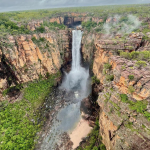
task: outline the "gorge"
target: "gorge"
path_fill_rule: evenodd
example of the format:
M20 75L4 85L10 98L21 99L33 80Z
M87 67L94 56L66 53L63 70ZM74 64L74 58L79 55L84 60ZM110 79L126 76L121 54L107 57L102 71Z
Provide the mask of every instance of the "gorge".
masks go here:
M138 22L138 29L125 34L120 34L116 32L120 26L116 29L112 28L108 30L114 32L110 35L102 30L103 26L108 23L115 25L117 21L117 17L104 16L94 17L87 13L65 13L65 16L56 16L40 21L40 20L24 22L22 24L29 29L30 33L26 34L8 35L4 38L1 38L0 49L0 116L1 124L0 141L0 149L4 150L11 149L30 149L43 150L54 149L59 150L63 149L68 150L74 149L79 150L148 150L150 149L150 99L150 67L149 63L150 57L150 23L149 18L140 18L141 26ZM118 22L127 25L128 23L128 18L123 16ZM71 28L81 23L83 27L76 27L76 30ZM39 28L43 29L44 26L44 31L39 31ZM132 22L129 22L133 27Z
M57 102L57 98L58 97L61 97L62 101L63 99L67 102L66 103L57 113L56 118L55 120L55 116L52 121L52 126L49 127L51 131L47 131L46 135L42 135L46 137L43 139L40 149L38 146L38 150L39 149L43 150L56 149L56 147L59 147L59 149L67 149L69 148L64 146L65 142L64 144L61 138L64 134L72 134L69 132L72 132L81 119L81 114L80 110L81 104L81 100L85 98L90 94L91 90L90 91L91 86L89 74L89 70L82 67L81 66L81 55L80 50L81 46L82 32L79 30L73 30L72 33L73 38L72 39L72 63L71 70L68 74L64 72L65 76L62 82L62 84L57 91L58 92L56 97L55 98ZM87 123L89 122L83 124L87 124L87 125L82 128L84 134L82 135L83 134L78 135L78 139L80 136L84 136L89 133L91 129ZM80 140L74 147L75 149L79 144ZM79 141L76 138L75 141L71 141L74 142ZM67 137L63 137L64 139ZM81 126L80 124L79 129ZM60 94L63 93L63 95Z

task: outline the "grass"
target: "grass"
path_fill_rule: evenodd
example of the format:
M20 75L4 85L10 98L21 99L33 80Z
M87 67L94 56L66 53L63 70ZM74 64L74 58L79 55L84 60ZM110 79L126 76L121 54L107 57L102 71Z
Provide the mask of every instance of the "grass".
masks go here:
M24 93L23 99L14 103L8 103L8 101L5 101L1 102L0 107L1 110L0 115L0 150L33 150L35 144L36 134L40 129L42 123L39 124L38 121L39 116L38 115L38 110L39 106L43 104L45 98L51 90L55 82L55 78L56 78L61 75L58 73L54 75L52 75L46 80L41 80L29 83L27 87L23 89Z

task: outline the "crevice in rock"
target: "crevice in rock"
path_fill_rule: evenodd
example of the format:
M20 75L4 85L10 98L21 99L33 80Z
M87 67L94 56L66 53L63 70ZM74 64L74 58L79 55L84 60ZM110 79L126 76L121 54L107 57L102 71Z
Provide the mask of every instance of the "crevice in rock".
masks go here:
M0 78L5 79L6 77L8 86L10 86L14 83L16 85L17 85L19 81L16 75L15 76L15 71L14 73L13 69L16 70L16 69L8 60L4 54L2 54L1 59L0 67L1 69L0 74ZM11 68L12 66L13 68L14 69Z

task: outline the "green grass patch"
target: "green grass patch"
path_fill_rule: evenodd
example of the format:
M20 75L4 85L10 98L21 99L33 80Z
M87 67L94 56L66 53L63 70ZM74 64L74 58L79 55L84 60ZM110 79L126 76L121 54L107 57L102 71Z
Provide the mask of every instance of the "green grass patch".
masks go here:
M23 89L24 93L23 99L14 103L8 103L4 100L0 105L1 112L0 113L0 150L30 150L34 149L36 134L39 131L42 124L38 124L38 113L37 108L38 110L39 106L43 104L45 98L50 92L55 82L55 78L59 77L61 75L58 73L54 75L52 75L46 80L41 80L29 83L27 87Z

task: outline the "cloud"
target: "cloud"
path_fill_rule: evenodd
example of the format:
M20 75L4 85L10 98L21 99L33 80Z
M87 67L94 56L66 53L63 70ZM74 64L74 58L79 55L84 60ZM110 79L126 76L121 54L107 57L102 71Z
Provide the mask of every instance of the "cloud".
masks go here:
M11 11L15 10L36 9L60 7L84 6L91 6L104 5L108 5L125 4L135 4L146 3L150 3L150 1L148 0L115 0L0 0L0 11Z

